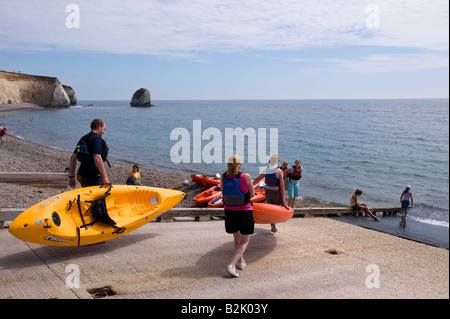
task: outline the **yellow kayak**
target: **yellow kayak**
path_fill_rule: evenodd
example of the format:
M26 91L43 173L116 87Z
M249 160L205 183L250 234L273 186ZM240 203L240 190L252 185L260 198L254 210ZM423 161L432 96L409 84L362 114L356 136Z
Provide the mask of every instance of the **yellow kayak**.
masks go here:
M109 188L96 186L77 189L56 195L38 203L21 213L12 223L9 228L9 233L22 240L44 245L61 246L76 246L92 244L112 239L128 233L140 227L149 222L159 215L169 210L181 201L186 196L182 191L141 186L123 185L115 185Z

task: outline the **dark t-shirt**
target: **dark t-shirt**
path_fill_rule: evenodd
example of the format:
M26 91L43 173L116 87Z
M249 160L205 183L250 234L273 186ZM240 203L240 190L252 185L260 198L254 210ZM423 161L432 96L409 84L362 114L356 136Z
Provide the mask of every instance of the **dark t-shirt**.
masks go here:
M87 137L86 142L88 150L90 154L102 154L103 149L103 145L102 140L100 136L94 133ZM79 169L77 174L86 177L95 177L99 175L99 171L95 164L94 160L92 155L92 160L81 162Z

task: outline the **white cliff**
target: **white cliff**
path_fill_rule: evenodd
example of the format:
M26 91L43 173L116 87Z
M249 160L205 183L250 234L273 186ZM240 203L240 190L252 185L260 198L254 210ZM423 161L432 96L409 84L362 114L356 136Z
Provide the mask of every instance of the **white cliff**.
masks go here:
M67 107L71 105L71 102L69 97L59 80L55 77L40 76L0 71L0 104L14 104L31 103L46 107Z

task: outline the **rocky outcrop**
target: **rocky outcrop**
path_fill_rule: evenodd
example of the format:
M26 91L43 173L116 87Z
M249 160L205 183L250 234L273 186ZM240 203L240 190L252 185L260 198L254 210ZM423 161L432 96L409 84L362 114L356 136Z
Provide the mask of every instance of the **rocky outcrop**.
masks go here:
M55 77L40 76L0 71L0 104L14 104L31 103L47 107L67 107L71 105L71 100L59 80ZM73 96L75 97L74 91Z
M70 101L70 105L75 106L73 105L77 105L77 99L75 93L75 92L72 88L72 87L65 85L63 85L63 87L65 91L68 96Z
M130 103L131 106L136 107L146 107L153 106L151 103L150 93L147 89L143 88L141 88L134 93L132 99Z

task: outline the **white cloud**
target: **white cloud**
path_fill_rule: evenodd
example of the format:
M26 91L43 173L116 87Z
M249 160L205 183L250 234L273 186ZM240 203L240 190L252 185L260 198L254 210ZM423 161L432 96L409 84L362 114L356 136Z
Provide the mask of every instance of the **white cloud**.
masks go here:
M47 50L53 51L145 54L181 57L191 57L204 52L225 52L247 50L294 50L304 48L328 46L355 46L359 45L405 47L444 51L448 52L448 0L395 0L390 1L378 0L369 1L353 0L249 0L245 1L231 0L154 0L148 1L90 0L72 0L80 9L80 29L68 29L65 24L68 13L64 12L68 3L56 0L22 0L18 1L0 0L0 50L17 52ZM367 17L366 6L372 3L380 8L380 28L370 30L366 24Z
M328 59L323 61L327 66L329 70L348 73L372 73L395 72L414 71L438 68L449 68L449 57L448 53L442 52L423 52L425 53L405 54L392 54L388 55L382 54L378 54L366 56L354 59Z

